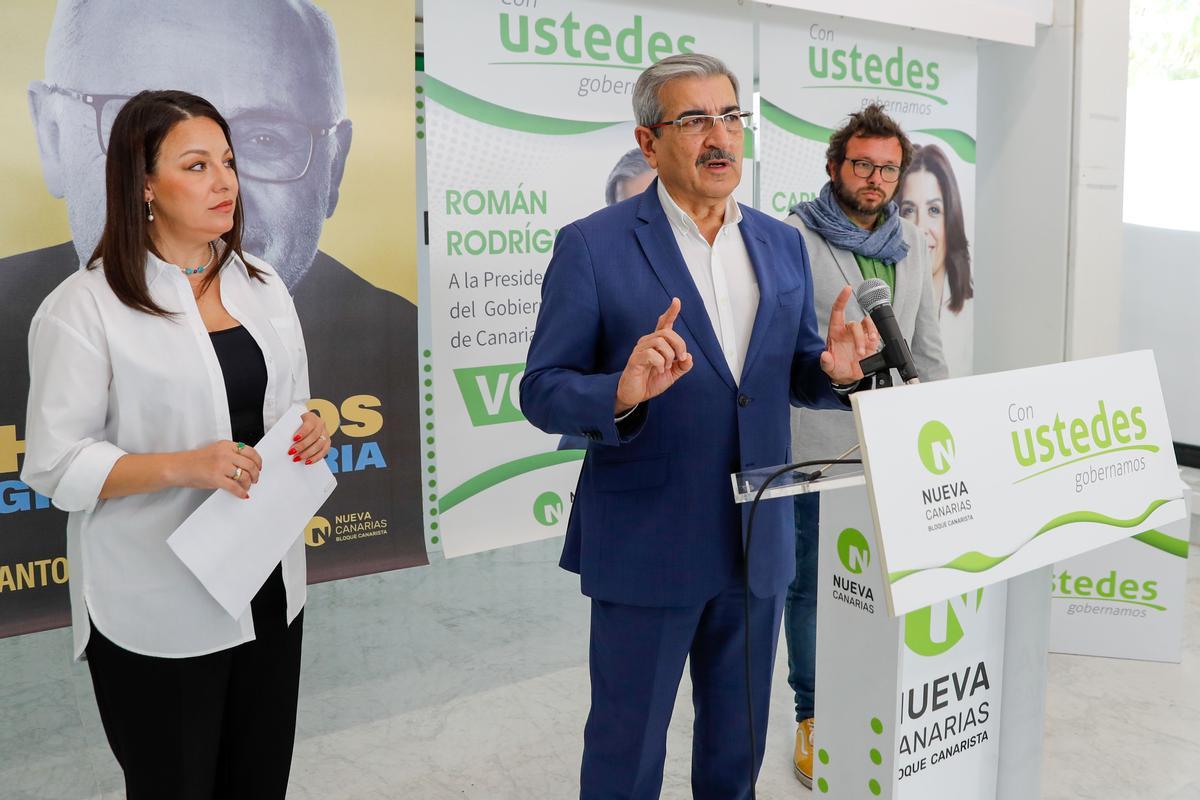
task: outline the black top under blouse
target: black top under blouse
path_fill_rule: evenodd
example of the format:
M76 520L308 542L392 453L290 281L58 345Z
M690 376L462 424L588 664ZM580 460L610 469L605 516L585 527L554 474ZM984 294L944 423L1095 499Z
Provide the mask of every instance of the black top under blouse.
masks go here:
M231 437L236 442L244 442L254 447L264 435L263 409L267 380L267 370L263 354L257 343L243 326L209 332L221 368L226 389L231 425ZM257 637L261 640L267 630L274 630L281 618L286 619L286 592L282 578L282 565L277 565L250 603Z
M235 441L254 445L264 436L263 409L267 380L267 369L263 355L257 343L244 327L239 326L229 329L210 332L210 337L221 368L226 389L231 425L231 438Z

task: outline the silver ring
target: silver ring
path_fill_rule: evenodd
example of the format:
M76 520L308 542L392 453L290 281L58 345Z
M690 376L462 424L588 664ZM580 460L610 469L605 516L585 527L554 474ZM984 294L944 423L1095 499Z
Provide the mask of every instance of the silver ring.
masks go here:
M239 481L242 475L243 471L241 467L235 467L235 471L232 477L233 481Z

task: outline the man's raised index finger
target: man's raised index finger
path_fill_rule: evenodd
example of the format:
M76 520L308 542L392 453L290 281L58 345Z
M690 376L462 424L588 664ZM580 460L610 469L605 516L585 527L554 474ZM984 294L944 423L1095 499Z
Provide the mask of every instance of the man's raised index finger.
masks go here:
M839 328L845 324L844 311L847 305L852 292L852 288L848 285L844 287L835 300L832 307L830 325L831 333L835 328Z
M681 302L679 298L675 297L666 311L660 317L655 331L659 331L671 328L681 309Z

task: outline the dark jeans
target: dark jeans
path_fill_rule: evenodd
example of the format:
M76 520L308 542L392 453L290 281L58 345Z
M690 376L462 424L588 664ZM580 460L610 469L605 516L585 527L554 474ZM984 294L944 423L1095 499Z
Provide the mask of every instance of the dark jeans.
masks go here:
M796 554L796 574L787 591L784 618L784 625L788 652L789 674L788 681L795 695L796 718L798 722L814 716L817 603L819 493L795 495L794 504Z
M285 593L279 567L251 603L257 640L206 655L187 658L151 657L130 652L109 641L94 625L87 648L88 661L104 731L125 776L128 800L284 800L293 750L299 678L303 612L287 626Z

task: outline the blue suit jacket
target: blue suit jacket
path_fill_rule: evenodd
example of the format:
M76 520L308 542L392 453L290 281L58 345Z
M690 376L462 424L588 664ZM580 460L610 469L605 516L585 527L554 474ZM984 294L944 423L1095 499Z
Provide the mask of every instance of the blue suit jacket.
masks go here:
M744 527L749 508L734 504L730 473L786 463L790 452L789 404L846 409L818 364L824 343L818 335L807 255L799 231L743 205L740 230L753 265L761 297L739 385L735 382L657 195L656 182L642 194L568 225L559 232L542 288L543 301L520 389L522 410L529 421L545 432L585 436L589 442L568 526L561 566L580 574L583 593L595 599L642 606L682 606L702 603L733 584L741 568ZM613 414L617 382L638 339L652 331L673 297L681 298L682 311L674 326L693 356L694 367L666 392L644 404L618 427ZM750 589L761 598L783 592L794 574L794 532L791 500L764 501L756 517L751 555Z

